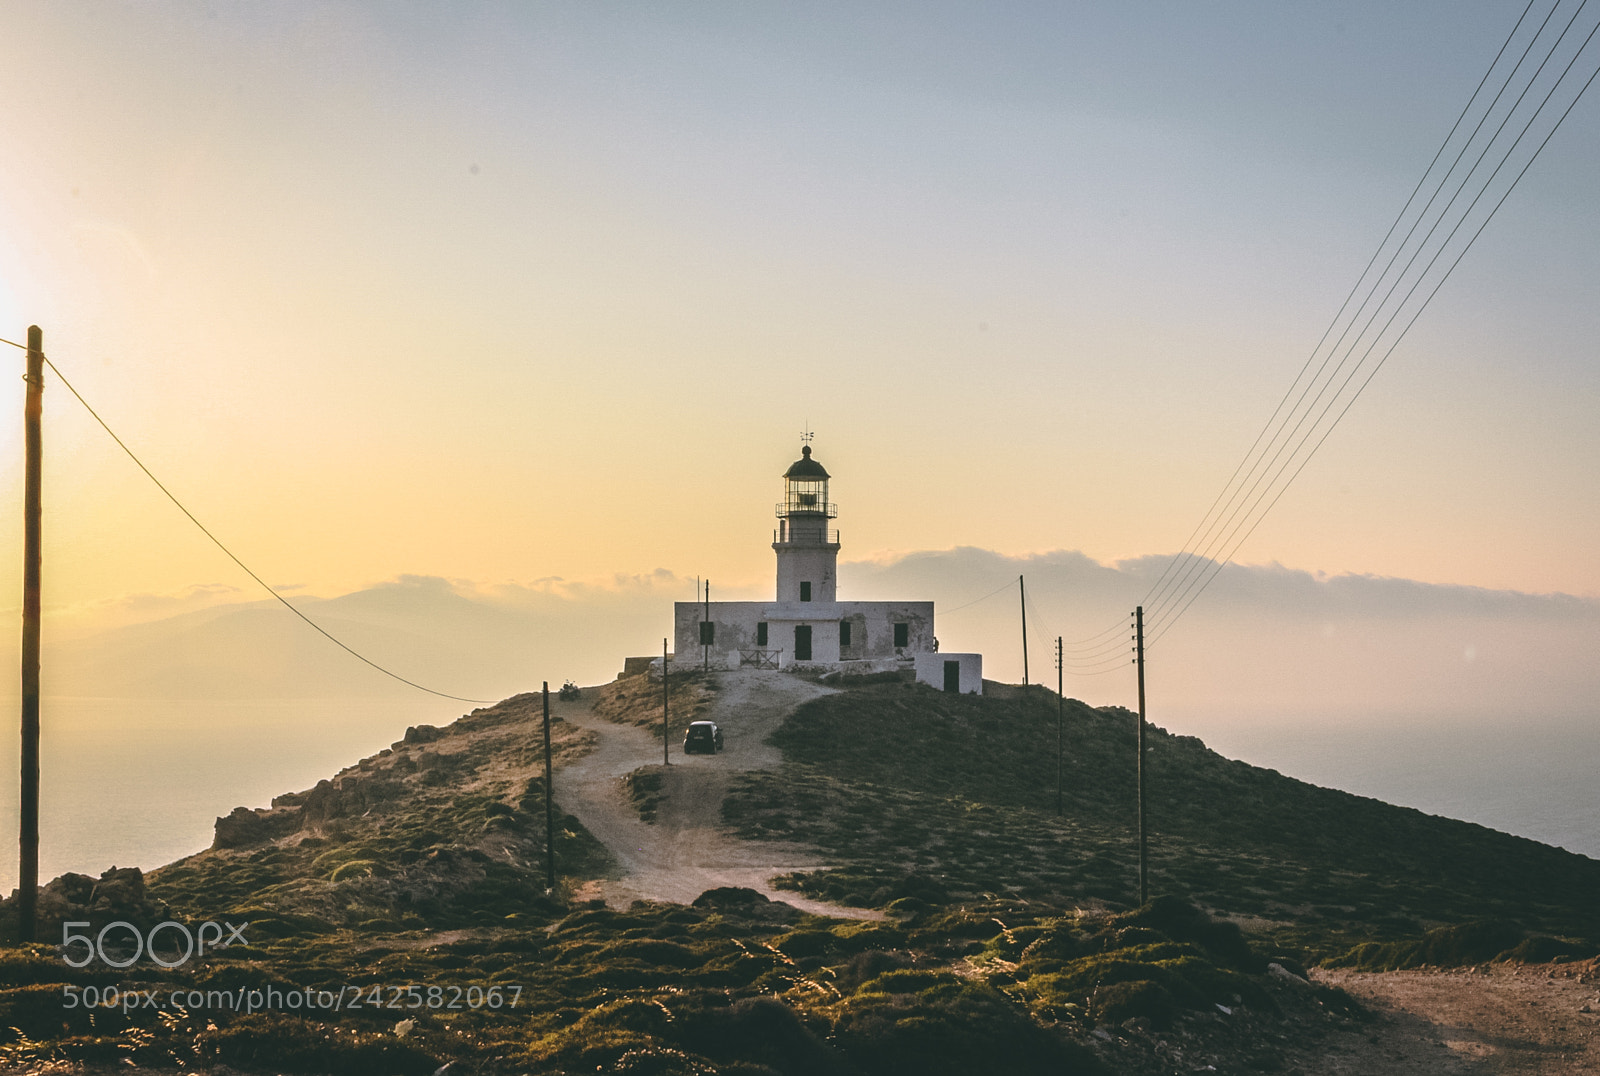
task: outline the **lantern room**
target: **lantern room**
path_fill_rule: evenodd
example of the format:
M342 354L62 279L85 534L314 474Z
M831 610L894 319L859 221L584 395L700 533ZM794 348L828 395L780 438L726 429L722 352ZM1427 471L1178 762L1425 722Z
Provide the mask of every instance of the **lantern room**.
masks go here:
M829 521L837 516L837 506L829 500L827 470L812 457L810 445L802 448L802 456L784 472L784 499L775 506L780 525L774 536L773 548L777 556L777 601L834 602L836 598L836 564L840 545L838 531L829 528Z

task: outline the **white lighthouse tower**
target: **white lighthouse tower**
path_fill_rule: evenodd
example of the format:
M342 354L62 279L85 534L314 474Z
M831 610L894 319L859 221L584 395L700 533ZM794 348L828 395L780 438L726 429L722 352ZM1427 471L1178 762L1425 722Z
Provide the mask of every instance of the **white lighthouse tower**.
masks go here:
M899 672L952 692L978 693L982 686L981 654L940 654L934 636L934 603L926 601L838 601L837 589L838 531L830 527L838 511L829 494L830 475L805 444L800 457L785 470L783 498L776 506L778 525L771 544L776 556L776 593L773 601L675 602L674 633L678 663L689 667L810 671L818 674Z
M775 508L780 524L774 536L773 548L777 558L776 601L832 603L836 601L837 558L840 547L838 531L830 528L830 523L837 515L837 505L830 500L828 492L829 474L822 464L811 458L810 445L802 448L802 457L791 465L784 474L784 498Z

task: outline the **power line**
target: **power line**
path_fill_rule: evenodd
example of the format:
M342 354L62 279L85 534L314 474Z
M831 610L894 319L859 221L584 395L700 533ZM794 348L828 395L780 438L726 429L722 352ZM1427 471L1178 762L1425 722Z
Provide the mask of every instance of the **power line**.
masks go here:
M1303 365L1236 468L1185 542L1179 555L1170 560L1144 599L1148 605L1156 600L1169 573L1186 557L1191 556L1187 551L1233 484L1268 432L1345 312L1419 193L1483 88L1535 1L1530 0L1525 8L1434 156L1405 203ZM1117 625L1109 630L1119 630L1122 625Z
M1167 592L1183 585L1202 558L1200 550L1210 544L1212 533L1220 526L1225 528L1232 517L1236 500L1245 489L1244 485L1261 465L1262 461L1282 434L1282 426L1267 439L1261 455L1240 480L1239 476L1282 413L1284 405L1290 399L1334 330L1340 323L1379 258L1426 184L1429 177L1442 157L1476 101L1533 5L1534 0L1530 1L1503 43L1469 99L1414 188L1371 257L1291 384L1237 467L1182 547L1183 551L1167 565L1161 576L1146 596L1144 602L1155 614L1164 597L1163 587L1171 570L1181 563L1184 568L1167 588ZM1477 122L1472 133L1462 144L1461 150L1444 174L1406 233L1356 309L1349 323L1341 333L1315 373L1307 383L1283 420L1285 424L1298 412L1308 393L1321 377L1329 362L1347 337L1351 326L1366 308L1376 290L1393 266L1395 260L1408 244L1451 175L1505 91L1555 12L1557 6L1552 6L1520 57ZM1207 522L1226 495L1227 499L1220 515L1207 526ZM1196 535L1200 535L1204 528L1201 543L1191 551ZM1237 479L1240 484L1230 497L1227 492L1233 488ZM1277 458L1276 453L1266 466L1270 468ZM1250 492L1254 491L1256 485L1251 485Z
M1080 676L1097 676L1124 670L1132 663L1131 659L1127 661L1119 661L1116 665L1094 671L1082 671L1069 667L1065 670L1069 675Z
M1109 653L1120 652L1122 648L1122 641L1120 637L1108 640L1096 649L1079 654L1068 654L1067 660L1071 662L1086 663L1092 663Z
M1318 389L1307 410L1298 417L1291 430L1288 425L1320 378L1333 357L1331 353L1300 395L1300 398L1278 425L1278 432L1271 435L1266 449L1246 473L1238 488L1228 500L1220 515L1207 527L1203 518L1201 527L1196 528L1197 533L1204 529L1202 547L1188 548L1171 562L1151 591L1162 614L1178 605L1178 612L1164 623L1157 638L1167 630L1224 566L1294 480L1335 428L1440 289L1593 82L1595 75L1591 74L1442 275L1416 307L1410 309L1410 315L1399 335L1388 345L1357 387L1354 394L1344 400L1344 404L1330 424L1323 426L1324 421L1352 383L1362 372L1368 361L1402 314L1407 313L1407 307L1568 77L1595 35L1595 29L1592 29L1522 126L1522 129L1508 147L1499 153L1499 161L1486 178L1476 182L1477 189L1466 208L1462 209L1442 241L1437 246L1400 300L1384 319L1381 327L1329 398L1328 392L1348 364L1363 339L1418 261L1469 183L1472 183L1474 177L1521 105L1538 81L1541 74L1567 38L1584 5L1580 4L1547 52L1439 215L1429 228L1326 382ZM1449 182L1457 166L1483 127L1489 114L1516 76L1559 4L1552 8L1458 154L1455 161L1441 178L1435 191L1400 245L1393 253L1386 268L1372 285L1365 300L1359 306L1354 318L1359 318L1382 286L1384 279L1427 215L1428 209ZM1282 411L1282 402L1223 491L1226 494ZM1323 407L1296 442L1296 436L1320 403ZM1346 327L1334 349L1337 350L1350 332L1355 320ZM1320 436L1308 452L1301 454L1307 443L1320 431ZM1304 375L1304 367L1289 390L1291 394ZM1222 500L1221 494L1207 514L1209 518ZM1178 563L1187 561L1175 577L1171 572ZM1232 541L1242 527L1249 527L1238 541ZM1225 547L1232 546L1220 561L1216 557ZM1452 129L1452 135L1462 125L1460 117ZM1279 484L1286 471L1293 467L1293 472ZM1246 491L1245 482L1249 482L1250 476L1257 475ZM1334 324L1349 305L1348 298ZM1268 459L1268 452L1275 443L1278 446ZM1279 444L1279 440L1288 428L1288 437ZM1502 44L1500 55L1497 55L1496 64L1507 46ZM1396 222L1405 217L1404 209ZM1442 153L1434 155L1436 164ZM1408 203L1415 200L1416 191Z
M1309 380L1275 432L1268 439L1260 457L1252 464L1239 485L1223 506L1222 511L1205 529L1200 545L1191 550L1186 542L1185 553L1180 555L1180 560L1187 558L1183 569L1173 580L1164 594L1159 586L1146 596L1146 604L1150 606L1153 614L1159 614L1161 606L1173 589L1183 587L1197 570L1203 571L1202 561L1210 558L1213 552L1227 542L1225 537L1219 538L1213 542L1213 534L1220 529L1225 531L1240 511L1247 511L1248 507L1237 504L1239 497L1243 495L1247 504L1263 478L1277 461L1288 444L1288 440L1278 443L1288 424L1301 409L1306 397L1321 379L1334 355L1344 343L1356 321L1366 309L1394 265L1395 261L1405 249L1415 235L1417 229L1426 218L1428 210L1431 208L1473 141L1481 130L1484 123L1528 57L1542 32L1555 12L1557 6L1552 6L1520 57L1502 82L1501 86L1474 127L1472 134L1464 141L1460 150L1450 166L1440 178L1438 183L1404 237L1395 248L1384 268L1373 281L1366 294L1321 364ZM1529 9L1525 9L1517 24L1507 38L1471 98L1432 160L1411 195L1391 226L1383 241L1379 244L1367 266L1359 277L1351 293L1351 298L1359 291L1363 282L1382 253L1389 240L1425 184L1434 167L1447 149L1454 134L1460 128L1461 122L1471 110L1473 101L1475 101L1499 60L1515 36L1516 30L1521 24ZM1294 392L1312 362L1332 332L1339 324L1350 304L1348 296L1308 359L1306 364L1291 385L1285 399ZM1310 406L1314 408L1331 383L1331 376L1329 381L1323 384ZM1281 401L1279 406L1263 431L1263 436L1271 428L1282 410ZM1295 423L1294 429L1289 431L1290 440L1309 414L1307 410ZM1255 444L1235 471L1236 477L1254 452ZM1338 372L1348 359L1350 352L1347 352L1345 357L1336 368L1332 377L1336 377ZM1386 299L1393 293L1393 289L1405 275L1403 269L1401 275L1391 287ZM1234 480L1230 478L1229 483L1222 492L1226 494ZM1373 314L1374 318L1383 305L1381 302ZM1256 444L1260 444L1262 436L1258 435ZM1266 455L1272 452L1272 457L1269 461ZM1260 474L1256 473L1264 466L1265 470ZM1407 268L1414 263L1414 254L1412 262L1408 262ZM1277 448L1276 452L1272 451L1275 444ZM1358 334L1357 344L1362 334ZM1466 178L1470 179L1470 170ZM1429 237L1433 233L1430 228ZM1426 243L1427 236L1422 242ZM1249 483L1248 490L1245 483ZM1254 481L1250 482L1253 475Z
M939 616L948 616L955 612L963 610L987 600L1004 591L1008 590L1010 586L1009 580L999 587L984 596L951 609L941 612Z
M1369 344L1362 356L1349 373L1328 402L1307 431L1305 436L1301 438L1288 459L1283 464L1274 475L1267 486L1245 512L1245 516L1237 522L1222 540L1218 547L1231 541L1238 529L1247 523L1251 526L1234 543L1225 557L1220 560L1208 559L1205 565L1184 590L1168 603L1168 609L1172 605L1181 603L1177 613L1162 624L1162 631L1158 632L1157 639L1170 629L1172 624L1189 608L1211 582L1237 551L1256 529L1261 522L1277 503L1299 474L1306 466L1328 437L1349 412L1350 407L1354 407L1355 400L1359 399L1378 372L1397 348L1418 320L1440 290L1456 269L1474 245L1493 219L1499 212L1506 201L1517 187L1533 165L1534 160L1538 160L1539 155L1555 135L1571 112L1586 93L1590 85L1594 85L1595 79L1600 73L1600 67L1591 72L1581 87L1566 104L1565 108L1550 129L1539 142L1539 146L1533 151L1512 180L1493 205L1474 231L1451 260L1450 264L1430 289L1419 304L1411 312L1410 319L1407 320L1398 334L1384 351L1363 380L1356 388L1354 394L1350 395L1339 412L1322 432L1322 434L1306 454L1300 458L1294 469L1282 485L1278 485L1278 480L1294 461L1300 450L1315 433L1325 417L1331 409L1339 402L1339 398L1354 380L1362 371L1362 367L1379 344L1382 338L1406 308L1406 303L1410 303L1411 296L1416 295L1416 291L1421 288L1429 273L1443 256L1453 240L1472 214L1483 196L1490 191L1490 187L1496 177L1507 164L1530 130L1533 130L1534 123L1538 122L1539 115L1544 114L1544 110L1551 100L1560 89L1573 68L1587 49L1597 33L1600 32L1600 21L1589 31L1583 42L1573 54L1560 74L1541 100L1531 116L1523 123L1522 130L1502 155L1501 159L1489 176L1485 179L1472 200L1453 225L1443 241L1438 247L1434 254L1422 271L1408 289L1400 302L1390 314L1384 325L1373 339L1373 343ZM1566 34L1578 17L1578 13L1574 13L1572 18L1568 23L1546 57L1541 63L1528 84L1518 98L1517 104L1519 104L1533 86L1534 81L1552 56L1565 38ZM1273 485L1277 485L1277 493L1272 494L1272 500L1267 501L1266 508L1262 508L1259 512L1255 510L1268 494L1272 492ZM1511 114L1507 114L1506 120L1503 120L1490 142L1491 147L1509 120ZM1485 149L1478 159L1481 163L1488 149ZM1408 267L1415 261L1421 251L1412 257ZM1268 468L1277 462L1279 456L1275 456ZM1398 282L1390 289L1390 293L1398 286ZM1250 515L1254 513L1254 521L1250 522ZM1473 171L1477 170L1477 163L1475 163ZM1194 589L1195 583L1198 583L1198 589ZM1322 399L1322 395L1318 394L1318 400ZM1277 454L1282 456L1282 450ZM1190 589L1195 590L1190 595ZM1581 4L1578 11L1582 10ZM1511 110L1516 110L1514 105ZM1455 202L1453 197L1450 202ZM1365 327L1362 334L1365 335Z
M46 355L43 360L72 394L112 439L178 509L214 544L240 568L281 604L310 627L352 656L381 673L413 688L435 696L468 703L491 704L494 700L473 699L452 695L429 688L408 679L374 662L344 643L291 604L251 569L193 515L117 435Z
M1370 383L1399 344L1409 332L1429 303L1449 278L1534 162L1578 102L1600 74L1600 66L1591 74L1536 149L1458 254L1424 301L1417 309L1399 334L1318 441L1306 455L1275 496L1229 553L1228 559L1250 535L1319 449ZM1223 561L1217 564L1205 582L1171 619L1165 622L1160 633L1165 633L1188 608L1227 562ZM1599 23L1584 42L1584 48L1600 29ZM1571 69L1573 63L1569 63L1567 70ZM1578 58L1575 54L1573 62Z
M1095 648L1087 645L1096 642L1112 632L1122 630L1122 624L1114 624L1109 627L1091 636L1076 641L1072 644L1064 644L1066 649L1080 648L1087 649Z

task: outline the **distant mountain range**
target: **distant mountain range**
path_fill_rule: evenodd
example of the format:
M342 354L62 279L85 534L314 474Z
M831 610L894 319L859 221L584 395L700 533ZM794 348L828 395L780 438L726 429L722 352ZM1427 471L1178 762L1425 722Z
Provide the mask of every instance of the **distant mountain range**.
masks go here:
M651 635L669 617L661 601L596 603L557 598L534 604L513 604L459 591L443 580L416 578L363 590L332 599L293 599L294 606L350 648L399 675L445 694L492 700L571 677L588 680L609 679L620 667L632 636L644 653L652 652ZM219 606L59 643L46 654L46 693L140 698L369 697L413 690L360 662L272 600Z
M1152 630L1152 689L1163 706L1227 712L1351 714L1386 711L1446 713L1577 712L1600 694L1600 600L1568 595L1542 595L1358 575L1327 576L1282 567L1230 565L1168 635L1176 605L1146 610ZM371 661L435 690L469 699L495 699L568 678L591 684L610 680L628 655L658 653L671 624L671 602L692 599L694 580L663 572L586 584L551 579L528 585L488 585L411 575L330 599L292 598L295 607ZM360 663L270 600L223 604L57 642L46 627L45 691L57 695L157 698L371 697L412 690ZM1015 683L1022 675L1015 579L1027 576L1032 679L1053 679L1053 642L1058 633L1069 642L1115 626L1148 593L1168 561L1156 556L1107 565L1069 550L1014 557L970 547L841 565L840 593L862 599L937 600L937 635L946 650L984 652L986 676ZM1127 702L1127 677L1091 663L1068 667L1067 693L1099 702ZM761 584L718 591L719 599L760 599L769 589Z

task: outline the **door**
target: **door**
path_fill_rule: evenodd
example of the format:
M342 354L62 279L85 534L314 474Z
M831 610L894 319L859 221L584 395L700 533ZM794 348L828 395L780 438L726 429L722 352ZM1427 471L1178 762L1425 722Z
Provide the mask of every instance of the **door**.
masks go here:
M808 625L797 625L794 630L794 658L798 661L809 661L812 657L812 628Z
M955 660L947 660L943 662L944 672L944 691L948 693L960 693L960 662Z

